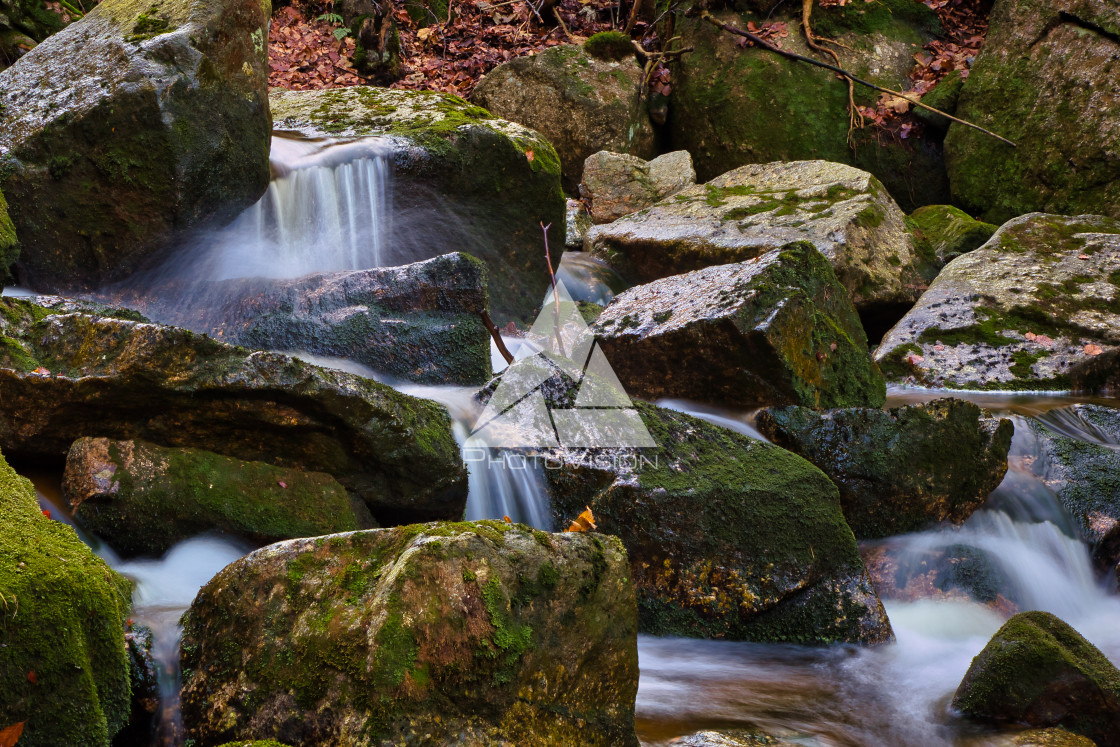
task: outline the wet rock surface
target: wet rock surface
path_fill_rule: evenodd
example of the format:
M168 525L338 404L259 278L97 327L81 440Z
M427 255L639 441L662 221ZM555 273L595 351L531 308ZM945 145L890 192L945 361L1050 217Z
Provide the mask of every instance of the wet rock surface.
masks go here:
M1081 391L1096 391L1106 385L1115 372L1100 363L1112 360L1120 341L1120 222L1095 215L1073 217L1031 214L1007 222L981 247L950 262L911 311L887 335L874 354L890 381L959 389L1024 390L1062 390L1078 380Z
M43 290L90 288L127 275L164 248L184 229L231 219L258 199L267 188L270 121L267 93L267 41L270 4L168 0L150 7L131 0L105 0L81 19L48 38L0 74L0 186L9 201L22 248L18 268L26 281Z
M539 131L559 153L564 187L569 193L576 194L584 161L595 152L606 150L647 158L655 156L654 133L641 92L643 72L633 54L617 58L596 57L580 46L562 45L531 56L517 58L496 67L480 80L472 95L472 101L497 115Z
M560 182L560 162L554 149L538 132L502 119L451 94L358 87L315 91L273 91L269 97L276 128L312 137L385 137L392 150L394 166L392 212L397 239L385 262L401 265L459 249L486 262L495 319L527 318L537 309L548 282L548 269L541 259L542 237L541 224L550 225L549 241L557 250L565 244L565 204Z
M74 440L82 436L148 440L163 446L201 448L245 461L261 461L284 467L329 473L368 505L381 524L414 517L458 517L466 498L466 476L444 407L402 394L383 385L347 373L319 368L280 354L247 351L182 329L83 312L57 313L24 299L0 298L0 448L29 457L56 458L66 453Z
M882 377L866 350L866 337L851 303L824 256L806 242L787 245L745 262L712 267L651 282L617 295L592 326L608 359L626 391L643 398L678 397L745 407L797 404L813 407L880 406L886 397Z
M926 283L931 282L948 262L981 246L988 241L999 227L976 220L962 210L948 205L931 205L919 208L906 217L905 222L913 237L918 263L919 274Z
M824 471L838 487L845 517L858 539L878 538L930 528L941 522L961 523L983 504L1005 475L1013 428L1010 420L997 418L973 404L955 399L942 399L923 404L882 410L858 407L821 413L802 407L763 410L756 419L759 430L773 442L804 457Z
M585 243L589 252L608 261L633 283L642 283L711 266L751 259L793 241L808 241L829 259L836 274L858 308L878 304L916 301L922 289L913 241L904 223L904 215L876 178L868 173L842 164L823 161L797 161L743 166L703 184L687 188L651 207L590 231Z
M1037 727L1058 726L1089 738L1102 747L1120 745L1120 673L1101 652L1067 624L1050 613L1034 611L1019 614L1009 620L974 660L953 699L953 707L971 718L983 721L1022 723Z
M580 195L590 203L592 220L597 224L608 223L647 207L694 184L695 174L688 151L678 151L665 154L649 161L631 155L601 151L588 157L583 165Z
M301 745L412 743L447 744L478 743L636 745L633 709L638 677L634 598L625 551L618 539L596 534L550 534L502 522L429 524L294 540L265 547L230 565L202 589L185 618L181 661L184 670L183 717L188 737L205 744L267 737Z
M199 449L165 448L141 441L114 441L102 438L78 438L68 453L62 491L80 526L108 542L118 553L161 555L178 542L206 532L228 533L261 543L284 539L321 535L376 526L365 504L351 498L341 484L325 473L286 469L259 462L246 462Z

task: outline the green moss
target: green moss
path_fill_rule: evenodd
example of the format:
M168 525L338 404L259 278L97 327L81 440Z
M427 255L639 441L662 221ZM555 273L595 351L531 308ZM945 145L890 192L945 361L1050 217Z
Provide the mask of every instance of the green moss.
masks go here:
M8 206L2 192L0 192L0 289L10 278L10 269L18 256L17 239L14 226L8 214Z
M608 60L622 60L635 55L632 41L628 35L620 31L603 31L593 35L584 42L583 49L592 57Z
M480 654L486 658L496 659L499 665L493 674L493 681L495 685L508 683L514 676L520 659L533 645L533 632L530 626L516 623L511 619L508 600L501 583L497 578L491 578L481 591L485 606L494 630L489 641L484 643Z

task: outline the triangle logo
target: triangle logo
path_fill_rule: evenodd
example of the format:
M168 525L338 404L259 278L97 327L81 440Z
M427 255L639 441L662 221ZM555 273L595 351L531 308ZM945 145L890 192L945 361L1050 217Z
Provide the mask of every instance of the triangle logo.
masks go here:
M573 300L561 281L557 279L555 290L550 290L540 313L525 338L522 350L529 352L504 370L497 387L470 434L491 447L520 448L648 448L656 445ZM554 391L551 405L545 389L558 372L578 384L573 393ZM556 400L563 400L567 406L557 407Z

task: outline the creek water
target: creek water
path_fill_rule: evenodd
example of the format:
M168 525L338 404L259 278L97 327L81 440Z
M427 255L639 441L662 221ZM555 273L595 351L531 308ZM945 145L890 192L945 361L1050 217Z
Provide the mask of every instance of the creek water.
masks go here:
M951 395L966 398L1017 421L1008 474L985 506L960 527L903 535L863 546L865 553L888 549L902 567L948 547L970 547L995 562L999 605L942 596L884 600L897 640L875 648L844 646L819 649L780 645L639 636L640 679L637 700L638 734L646 745L664 745L679 736L706 728L759 727L803 745L911 747L1008 744L1007 736L972 727L949 712L948 702L971 660L1013 610L1043 609L1058 614L1120 664L1120 601L1114 582L1092 568L1088 547L1076 537L1075 523L1029 466L1039 455L1022 418L1039 416L1068 436L1109 445L1110 438L1063 407L1079 400L1050 394L1001 396L896 389L889 404L900 405ZM213 279L250 275L286 277L314 271L374 267L393 251L385 246L391 190L387 156L377 143L362 142L337 151L320 144L281 141L274 154L275 181L264 199L235 222L194 265L193 276ZM252 548L227 537L198 537L178 545L161 558L123 560L95 538L85 538L112 566L136 581L134 619L152 628L165 703L156 745L179 744L176 709L178 620L198 590L214 573ZM478 412L473 390L454 387L423 387L391 380L352 362L304 356L312 362L380 380L408 394L429 398L448 406L470 475L467 519L510 517L549 530L553 524L542 472L535 465L488 459L486 447L469 432ZM611 273L583 254L568 253L558 272L575 298L605 303L613 296ZM659 403L759 439L752 415L678 400ZM57 475L31 473L42 502L59 520L70 521L60 502ZM532 354L515 336L505 340L515 355ZM304 246L326 247L319 255L307 256ZM499 371L506 363L494 352L494 369Z

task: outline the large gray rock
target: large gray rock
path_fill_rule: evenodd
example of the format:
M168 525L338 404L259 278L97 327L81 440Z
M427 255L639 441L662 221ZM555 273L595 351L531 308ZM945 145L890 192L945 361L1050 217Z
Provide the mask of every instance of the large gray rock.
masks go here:
M393 377L428 384L481 385L491 378L490 335L480 315L488 311L487 270L480 260L459 252L408 265L348 272L315 274L291 280L255 278L190 285L183 294L175 287L159 289L158 296L128 298L129 305L156 319L255 349L303 352L348 359Z
M979 721L1047 727L1058 726L1091 739L1100 747L1120 746L1120 671L1094 646L1070 626L1050 613L1032 611L1019 614L1005 623L973 661L953 698L952 707Z
M630 394L648 399L684 398L744 407L797 404L813 407L881 406L886 396L882 376L867 350L866 338L856 312L824 256L808 243L801 241L741 263L715 266L658 280L629 290L615 297L592 326L619 380Z
M820 413L801 407L764 410L757 419L758 427L771 441L804 457L824 471L838 487L845 518L859 539L884 537L924 529L944 521L960 524L984 503L1005 476L1013 428L1011 421L997 418L973 404L952 398L886 410L857 407Z
M319 368L282 354L247 351L183 329L152 324L93 311L48 308L24 299L0 298L0 447L14 454L42 458L65 456L72 442L81 436L147 440L163 446L201 448L229 457L330 474L365 502L383 525L410 518L461 517L466 495L466 475L446 409L436 403L401 394L386 386L347 373Z
M994 131L1016 143L1015 149L969 128L953 123L944 142L953 202L995 224L1034 211L1068 214L1091 213L1120 217L1120 120L1115 115L1120 89L1120 12L1113 0L996 0L991 11L989 33L961 92L956 115Z
M1076 378L1081 389L1092 391L1101 388L1114 371L1099 366L1097 359L1115 355L1120 338L1120 221L1094 216L1071 217L1031 214L1007 222L980 248L949 262L913 309L887 334L874 355L890 380L936 387L1003 390L1063 390Z
M608 261L633 283L642 283L719 264L742 262L793 241L808 241L829 259L836 274L858 308L915 301L921 292L913 240L905 225L905 216L875 177L856 168L826 161L801 161L742 166L705 184L689 187L651 207L606 225L592 228L585 242L588 251Z
M351 498L341 484L325 473L278 467L266 463L229 458L202 449L166 448L142 441L118 441L102 438L79 438L67 454L62 492L82 527L109 543L117 553L161 555L176 543L205 532L222 532L249 539L260 544L277 540L321 535L376 526L364 504Z
M500 321L529 317L538 307L548 285L548 268L544 261L541 224L550 225L549 240L558 256L565 240L565 203L560 184L560 163L552 146L537 132L499 118L454 96L438 93L359 87L314 91L272 90L270 103L277 128L297 132L309 137L355 137L384 136L392 147L394 164L393 217L396 238L385 259L389 264L404 264L442 254L451 249L467 251L487 263L495 317Z
M512 744L536 747L565 744L635 747L634 707L638 681L635 605L626 552L617 538L581 533L551 534L498 522L417 525L284 542L263 548L228 566L203 588L184 617L182 714L187 737L207 746L233 739L273 739L307 747L330 746Z
M579 188L581 196L590 203L590 213L595 224L608 223L647 207L695 183L695 172L688 151L675 151L647 161L631 155L601 151L587 158L583 166L582 178Z
M147 5L127 0L105 0L81 19L37 46L0 76L0 187L6 193L22 247L19 267L28 282L41 289L90 288L127 275L159 250L166 248L179 232L205 223L230 219L257 200L267 188L270 121L267 94L267 42L270 4L173 0Z
M653 129L641 94L642 70L633 55L618 59L596 57L576 45L562 45L537 54L516 58L495 68L481 79L472 94L472 101L500 116L538 131L555 147L560 159L564 187L569 193L576 194L584 161L593 153L603 150L649 158L655 154Z

